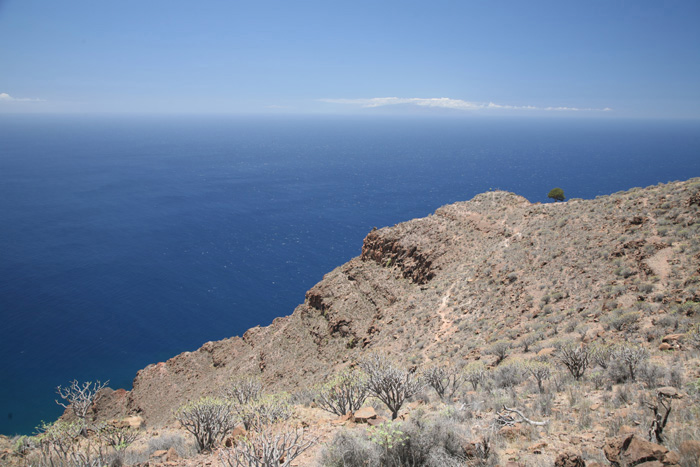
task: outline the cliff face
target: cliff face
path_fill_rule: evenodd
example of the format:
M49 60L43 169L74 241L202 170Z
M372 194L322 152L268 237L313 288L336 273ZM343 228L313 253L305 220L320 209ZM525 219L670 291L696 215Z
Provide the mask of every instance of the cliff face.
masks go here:
M325 377L358 360L364 352L379 351L409 365L449 359L454 362L483 358L482 350L495 340L508 339L516 345L526 339L536 343L549 333L578 334L585 340L619 337L620 330L603 325L622 311L637 310L639 319L626 337L656 344L668 330L660 324L662 315L674 313L685 304L700 300L700 178L586 200L571 200L565 203L537 204L507 192L486 192L470 200L442 207L430 216L370 232L364 242L361 256L333 270L306 294L306 300L289 316L277 319L269 326L250 329L243 336L207 343L195 352L188 352L138 371L131 392L116 391L102 401L97 414L105 418L138 413L153 427L169 422L176 407L201 395L218 393L232 375L260 375L269 389L293 391L323 381ZM698 320L698 315L688 314L689 320Z

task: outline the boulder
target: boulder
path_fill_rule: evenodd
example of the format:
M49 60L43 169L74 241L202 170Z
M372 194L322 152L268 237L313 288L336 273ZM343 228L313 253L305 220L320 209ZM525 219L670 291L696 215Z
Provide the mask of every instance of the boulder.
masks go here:
M232 431L230 435L228 435L224 441L224 445L227 447L235 447L239 439L247 436L247 432L245 428L239 425L235 427Z
M537 443L532 445L528 447L528 449L531 453L536 454L542 454L545 447L547 447L547 443L545 442L539 442Z
M388 420L383 417L379 416L375 417L377 418L373 418L367 419L367 423L371 426L378 426L384 423L388 422Z
M568 452L559 454L555 461L555 467L587 467L584 461L580 455Z
M375 419L377 415L373 407L363 407L354 413L354 418L356 423L368 423L368 420Z
M667 387L662 387L657 389L657 395L673 399L678 399L682 398L682 394L675 388L671 386L665 386Z
M684 334L669 334L662 338L662 342L667 343L673 345L678 343L678 341L682 340L684 336Z
M666 447L645 440L636 435L632 434L607 440L604 449L604 453L609 462L616 467L630 467L634 466L655 467L680 467L678 463L680 458L677 453L669 451Z
M131 416L123 419L119 421L121 427L128 427L132 428L139 429L144 426L145 422L142 416Z
M173 462L178 460L179 456L174 448L172 446L167 450L158 450L152 453L149 459L155 462L160 463Z

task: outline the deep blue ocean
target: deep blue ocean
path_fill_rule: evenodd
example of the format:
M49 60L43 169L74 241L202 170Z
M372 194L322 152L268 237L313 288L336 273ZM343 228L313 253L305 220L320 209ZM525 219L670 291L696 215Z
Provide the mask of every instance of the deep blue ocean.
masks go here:
M110 386L129 388L137 370L214 340L241 334L249 327L268 324L276 317L289 314L304 300L304 293L327 272L360 253L363 238L373 226L380 227L427 215L442 205L467 199L494 188L510 190L535 202L547 202L546 193L557 185L570 197L589 198L635 187L700 176L700 122L542 119L287 117L167 117L1 116L0 131L0 434L30 433L40 420L54 420L62 411L55 403L55 387L73 380L111 380Z

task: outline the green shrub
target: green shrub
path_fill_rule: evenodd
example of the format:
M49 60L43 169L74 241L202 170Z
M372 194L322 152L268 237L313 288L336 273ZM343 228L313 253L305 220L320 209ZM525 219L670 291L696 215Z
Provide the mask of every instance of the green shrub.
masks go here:
M199 452L209 451L229 433L234 429L236 420L231 401L210 397L203 397L197 401L186 404L178 409L175 416L182 426L195 437Z
M548 198L552 199L556 202L565 200L565 197L563 189L556 187L558 188L554 188L547 194Z
M484 353L488 355L493 355L497 357L495 364L497 365L501 363L505 359L509 353L511 348L511 342L504 340L498 340L487 347Z
M516 361L510 361L499 366L493 371L493 379L496 386L500 388L508 388L516 386L523 382L526 376L526 371L523 365L520 361L514 360Z
M351 411L354 412L360 409L364 403L368 395L368 391L364 375L356 371L346 371L332 379L322 387L318 391L316 399L318 406L325 411L341 416L346 414Z

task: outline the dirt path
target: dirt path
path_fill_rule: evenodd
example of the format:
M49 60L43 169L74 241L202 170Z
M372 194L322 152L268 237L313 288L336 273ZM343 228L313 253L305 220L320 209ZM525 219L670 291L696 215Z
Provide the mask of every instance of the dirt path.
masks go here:
M453 321L446 316L449 308L448 303L452 295L452 291L454 287L454 283L446 292L441 301L440 305L436 311L441 321L440 327L436 333L433 341L423 349L423 353L427 360L429 360L428 351L437 345L443 342L444 338L454 333L455 329Z

